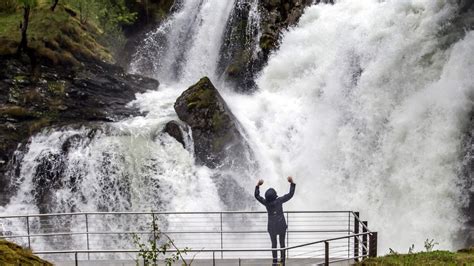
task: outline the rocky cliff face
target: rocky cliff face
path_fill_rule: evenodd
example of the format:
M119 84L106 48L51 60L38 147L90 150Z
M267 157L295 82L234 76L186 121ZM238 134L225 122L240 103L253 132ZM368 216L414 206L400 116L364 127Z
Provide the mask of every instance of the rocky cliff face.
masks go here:
M84 124L96 121L115 121L125 117L137 114L137 110L125 106L135 98L135 94L144 91L157 88L158 84L156 80L135 75L126 74L121 68L96 61L88 61L84 67L76 69L67 69L43 65L39 67L35 73L31 73L29 65L17 59L3 56L0 60L0 193L0 204L4 204L10 193L10 180L5 176L5 172L14 158L13 153L20 143L27 141L29 137L43 128L77 124Z
M221 51L221 59L219 63L221 74L229 82L240 92L251 92L256 89L254 81L256 75L263 67L267 61L270 53L278 48L281 34L288 27L296 25L307 6L320 3L333 3L333 0L264 0L260 1L250 0L241 0L236 2L231 18L228 23L223 45Z

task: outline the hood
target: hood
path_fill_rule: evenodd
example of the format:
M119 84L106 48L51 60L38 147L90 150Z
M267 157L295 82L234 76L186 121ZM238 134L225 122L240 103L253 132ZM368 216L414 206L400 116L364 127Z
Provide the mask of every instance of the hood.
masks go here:
M265 197L266 201L270 202L276 199L277 198L277 194L275 190L273 188L269 188L265 193Z

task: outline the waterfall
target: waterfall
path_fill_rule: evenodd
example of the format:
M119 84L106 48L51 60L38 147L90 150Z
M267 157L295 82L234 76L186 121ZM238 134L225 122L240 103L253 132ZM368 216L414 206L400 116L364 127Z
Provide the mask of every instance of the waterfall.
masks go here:
M468 124L474 97L474 32L468 32L464 38L453 45L446 45L447 29L456 13L455 6L448 1L417 0L413 1L342 0L333 5L316 5L308 8L297 26L284 35L279 51L273 54L257 82L260 91L251 96L235 95L228 97L230 106L249 134L267 183L282 190L287 189L282 177L293 174L298 185L295 198L286 207L290 210L313 209L352 209L361 211L361 215L371 223L371 229L379 231L381 253L388 252L388 247L403 253L414 243L417 250L422 250L424 241L428 238L440 243L439 248L456 248L456 236L464 220L461 210L468 196L462 188L465 181L460 178L462 155L462 138Z
M27 146L17 151L18 165L11 173L19 189L8 205L0 208L0 213L149 210L187 211L192 210L220 210L225 209L212 178L216 171L196 164L192 153L162 131L166 122L178 119L172 106L180 93L203 76L209 76L214 81L245 131L259 166L259 172L250 177L266 179L265 186L271 186L282 192L288 189L284 177L294 175L297 185L295 197L285 206L286 210L356 210L371 223L370 228L379 231L381 253L388 252L389 247L404 253L413 243L418 251L427 237L440 243L439 248L457 248L456 236L465 218L461 212L467 199L463 190L466 180L460 178L462 163L462 140L473 105L474 93L474 32L466 32L464 37L447 38L450 22L456 14L456 6L447 0L406 0L402 1L358 0L339 0L335 5L321 4L308 7L298 25L284 33L279 50L272 54L267 65L255 80L258 90L251 95L237 93L220 79L219 67L226 28L236 3L251 4L247 29L252 36L259 21L258 1L184 0L179 2L170 18L147 36L134 58L130 68L132 72L155 77L161 81L160 89L139 95L131 104L147 114L118 122L77 128L49 129L31 138ZM252 193L254 182L248 175L235 181ZM49 184L53 192L40 189L48 180L57 180Z
M144 41L142 46L135 55L130 69L133 73L146 74L156 78L162 83L178 83L188 85L192 84L202 77L207 76L214 80L218 61L220 48L227 21L234 5L234 1L206 0L186 0L181 3L181 7L170 18L154 31L149 34Z

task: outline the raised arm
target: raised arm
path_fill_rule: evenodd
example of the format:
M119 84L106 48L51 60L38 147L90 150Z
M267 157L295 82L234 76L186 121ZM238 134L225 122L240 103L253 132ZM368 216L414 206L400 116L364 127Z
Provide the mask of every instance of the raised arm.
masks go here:
M295 192L295 188L296 184L293 182L293 178L291 177L292 176L288 177L288 182L290 182L290 189L289 193L281 197L281 201L282 203L286 202L292 198Z
M255 197L261 204L266 205L266 200L262 197L260 195L259 186L263 184L263 180L259 180L257 186L255 187L255 191L254 195Z

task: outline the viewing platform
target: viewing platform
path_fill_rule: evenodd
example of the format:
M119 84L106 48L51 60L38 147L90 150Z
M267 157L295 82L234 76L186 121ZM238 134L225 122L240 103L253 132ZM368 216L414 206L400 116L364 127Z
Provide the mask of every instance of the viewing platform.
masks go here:
M137 236L141 239L139 243L146 244L153 243L154 238L159 246L166 242L168 236L176 247L169 246L164 254L160 253L159 262L180 250L186 249L186 254L182 253L185 260L189 262L194 258L192 265L271 265L271 247L269 235L266 230L267 224L267 212L240 212L101 212L37 214L0 216L0 237L32 249L35 254L58 265L131 265L144 264L143 256L139 256L140 248L136 240ZM287 265L348 265L365 258L377 256L377 233L370 230L366 221L361 220L358 212L350 211L289 211L284 213L288 224L285 248L275 250L285 250L287 258ZM152 230L154 220L160 231Z

